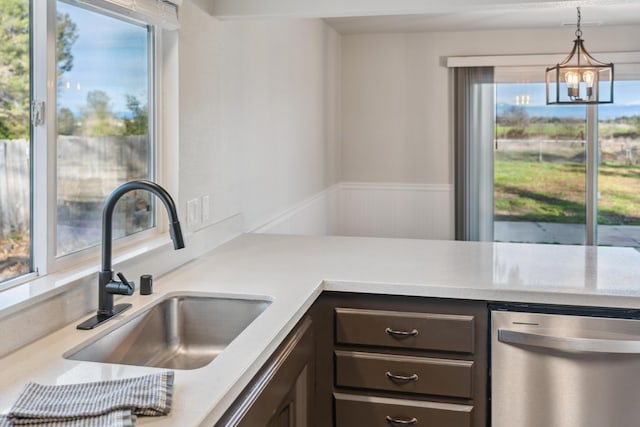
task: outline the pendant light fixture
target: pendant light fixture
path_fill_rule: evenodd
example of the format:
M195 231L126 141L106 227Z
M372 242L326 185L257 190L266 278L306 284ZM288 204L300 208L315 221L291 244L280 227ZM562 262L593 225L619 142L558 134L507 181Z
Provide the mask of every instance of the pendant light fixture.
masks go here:
M584 47L581 28L581 14L580 7L577 7L577 29L575 33L576 37L572 51L564 61L546 69L546 104L600 104L613 103L613 97L614 67L613 63L603 63L593 58Z

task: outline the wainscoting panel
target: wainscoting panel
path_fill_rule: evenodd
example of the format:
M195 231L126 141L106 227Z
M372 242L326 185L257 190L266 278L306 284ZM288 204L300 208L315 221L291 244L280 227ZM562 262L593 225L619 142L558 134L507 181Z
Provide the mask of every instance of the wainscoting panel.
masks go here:
M412 184L369 183L339 183L286 210L252 231L260 233L323 235L336 235L401 238L454 239L454 221L453 217L454 199L453 185Z
M336 234L357 236L404 238L439 239L454 239L453 202L453 185L412 184L359 183L340 183Z

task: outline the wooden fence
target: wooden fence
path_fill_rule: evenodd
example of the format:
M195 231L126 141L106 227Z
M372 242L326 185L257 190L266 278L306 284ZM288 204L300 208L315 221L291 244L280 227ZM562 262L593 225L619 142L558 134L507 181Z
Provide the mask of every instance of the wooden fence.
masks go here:
M29 230L30 218L30 146L28 140L0 140L0 238L15 232L20 234Z
M107 195L119 184L130 179L148 177L149 151L146 136L107 137L68 137L60 136L57 142L57 200L58 212L64 216L72 215L63 220L73 222L76 215L80 217L87 215L89 210L96 211L96 205L101 205ZM20 234L29 230L30 218L30 155L29 142L25 140L0 140L0 238L14 232Z

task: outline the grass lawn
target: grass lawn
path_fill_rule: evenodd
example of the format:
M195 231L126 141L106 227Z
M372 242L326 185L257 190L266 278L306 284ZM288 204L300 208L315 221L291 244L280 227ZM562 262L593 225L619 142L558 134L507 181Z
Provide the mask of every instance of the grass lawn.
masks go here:
M494 167L494 199L495 219L502 221L526 221L568 223L585 223L585 164L571 162L559 163L513 160L495 160ZM616 165L600 164L599 169L598 189L600 194L598 205L598 223L608 225L640 225L640 165Z

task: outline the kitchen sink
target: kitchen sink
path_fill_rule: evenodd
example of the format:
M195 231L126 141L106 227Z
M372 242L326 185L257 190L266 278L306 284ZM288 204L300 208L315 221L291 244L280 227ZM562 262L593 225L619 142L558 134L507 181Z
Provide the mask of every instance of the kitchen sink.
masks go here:
M73 360L87 361L175 369L196 369L207 365L219 354L254 320L269 306L270 301L262 299L232 298L204 295L193 295L181 294L166 297L148 309L132 317L128 320L123 320L123 324L66 353L63 357Z

